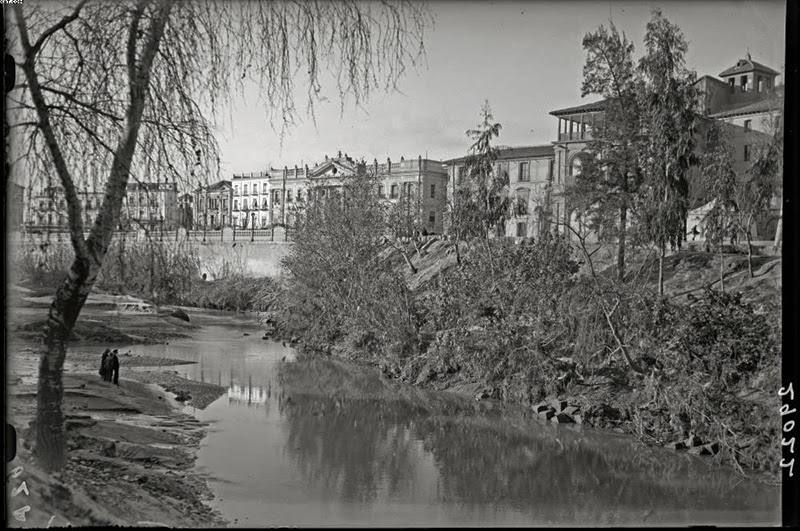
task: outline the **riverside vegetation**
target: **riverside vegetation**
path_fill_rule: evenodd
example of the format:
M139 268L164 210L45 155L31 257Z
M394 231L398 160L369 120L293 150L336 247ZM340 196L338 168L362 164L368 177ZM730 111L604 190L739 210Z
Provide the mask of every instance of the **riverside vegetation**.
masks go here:
M97 283L99 289L151 297L155 291L160 302L219 309L268 312L268 324L277 339L296 339L306 355L335 355L379 367L387 377L438 389L481 391L480 396L531 405L560 398L578 406L585 425L631 432L650 444L667 444L693 435L720 448L714 459L731 464L743 473L777 477L779 429L774 414L778 406L769 390L779 388L781 341L779 292L768 290L767 296L712 290L700 280L716 276L715 253L683 252L667 258L676 271L681 257L692 265L686 274L694 280L679 286L690 293L657 294L657 262L640 249L629 250L629 259L639 267L623 279L579 243L553 234L517 243L507 239L474 237L460 243L459 264L452 239L443 238L430 244L389 242L375 231L387 218L370 177L346 183L342 196L307 206L298 226L292 250L284 262L285 274L279 279L251 277L229 263L214 281L201 280L199 262L190 246L128 243L124 264L107 261ZM23 253L16 266L30 287L55 289L70 257L49 252L47 261L33 260L33 253ZM739 267L743 276L747 265L740 255Z

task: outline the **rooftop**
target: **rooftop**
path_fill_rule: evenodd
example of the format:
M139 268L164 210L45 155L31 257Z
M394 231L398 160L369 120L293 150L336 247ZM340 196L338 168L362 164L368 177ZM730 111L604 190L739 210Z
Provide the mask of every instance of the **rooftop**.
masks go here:
M498 154L497 160L507 160L533 158L553 156L554 149L551 143L546 145L508 147L500 148ZM465 161L467 157L465 156L444 161L444 164L456 164Z
M554 110L549 113L554 116L560 116L580 113L583 112L596 112L605 111L606 99L577 106Z
M780 75L780 73L766 66L752 60L748 53L747 58L738 60L736 65L725 70L718 75L721 77L729 76L753 71L757 71L774 75Z
M754 102L745 102L731 106L723 110L710 115L711 118L724 118L733 116L750 114L780 110L782 103L782 99L778 91L778 96L774 97L764 98Z

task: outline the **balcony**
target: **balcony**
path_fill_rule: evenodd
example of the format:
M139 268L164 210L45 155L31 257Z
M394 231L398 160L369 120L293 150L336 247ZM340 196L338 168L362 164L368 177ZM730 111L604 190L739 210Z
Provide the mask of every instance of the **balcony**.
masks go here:
M571 132L561 133L557 136L559 141L585 141L592 140L593 137L591 131L575 131Z

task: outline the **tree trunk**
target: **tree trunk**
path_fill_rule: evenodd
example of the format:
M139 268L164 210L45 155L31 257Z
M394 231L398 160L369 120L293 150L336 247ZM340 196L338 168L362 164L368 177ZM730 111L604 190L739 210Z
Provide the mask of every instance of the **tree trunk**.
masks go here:
M64 421L61 405L63 400L63 367L66 351L66 343L81 309L94 283L99 267L90 268L89 261L76 257L71 266L67 277L59 288L50 307L45 332L44 350L40 358L37 400L36 441L34 452L41 466L48 472L60 470L64 466L66 459L66 439L63 425Z
M620 209L620 227L618 247L617 265L618 271L618 279L623 282L625 273L625 259L627 215L627 209L626 205L622 205Z
M748 269L749 277L752 278L754 277L753 270L753 265L752 261L753 251L751 234L749 228L749 224L746 230L746 237L748 252Z
M724 256L722 250L722 242L719 247L720 269L719 268L720 278L720 291L724 293Z
M130 79L130 103L126 113L126 125L114 153L102 206L88 238L84 239L80 202L76 194L73 180L52 127L50 111L43 96L35 68L34 50L30 42L26 20L20 5L13 6L25 59L23 69L40 123L40 127L66 196L70 235L75 257L66 278L58 290L50 307L47 324L44 331L44 347L40 360L37 400L36 441L34 452L41 466L48 472L60 471L66 461L66 439L61 408L63 400L63 366L66 349L65 344L86 299L93 286L107 252L120 215L144 109L152 64L158 49L172 4L164 1L153 15L141 49L137 55L136 38L143 8L135 13L129 33L127 56Z
M658 284L658 292L660 297L664 297L664 265L665 251L666 243L661 244L659 259Z

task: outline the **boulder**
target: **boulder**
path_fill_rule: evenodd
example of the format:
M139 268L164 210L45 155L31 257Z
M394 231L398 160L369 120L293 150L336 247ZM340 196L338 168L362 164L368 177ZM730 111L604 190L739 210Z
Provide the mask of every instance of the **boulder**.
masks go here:
M685 441L686 446L691 448L700 446L703 444L699 437L695 435L690 435Z
M581 410L578 406L570 405L562 409L562 412L568 415L573 416Z
M538 415L539 414L546 411L551 409L551 406L547 404L541 403L534 406L533 407L534 413L535 411Z
M718 443L714 442L715 443L706 444L698 446L693 447L688 450L689 453L695 455L715 455L719 451L719 447Z
M170 314L170 316L178 318L187 322L190 322L190 319L186 312L179 308L175 308Z
M538 413L540 417L547 419L545 420L549 420L557 413L551 408L549 408Z
M687 445L686 445L685 441L674 441L676 442L672 442L665 445L666 447L675 450L683 450L687 449Z
M551 419L550 419L552 423L557 424L570 424L575 422L572 417L565 413L561 412L559 413L555 413Z

